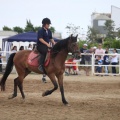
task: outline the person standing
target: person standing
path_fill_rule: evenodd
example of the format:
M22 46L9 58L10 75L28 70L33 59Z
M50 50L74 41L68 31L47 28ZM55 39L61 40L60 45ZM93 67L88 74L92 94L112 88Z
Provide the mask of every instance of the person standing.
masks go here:
M102 61L100 54L98 57L98 65L96 69L96 71L97 73L101 73L102 71L102 66L101 66L103 63L103 59ZM99 75L97 75L97 76L98 76ZM102 76L102 75L101 74L101 76Z
M109 65L110 63L109 59L109 55L107 55L108 53L108 51L105 51L105 54L103 58L103 64L105 65ZM105 66L105 74L107 77L108 73L108 66Z
M95 60L95 64L99 63L98 62L98 56L101 56L101 60L103 61L103 57L105 53L105 51L106 50L102 49L102 44L99 44L97 49L95 51L95 55L96 59ZM102 74L103 72L103 66L102 68Z
M80 50L81 53L85 53L87 49L88 44L87 46L87 44L83 44L83 46ZM81 58L80 64L85 64L85 55L82 55Z
M118 57L117 54L118 54L116 49L114 49L113 52L114 55L112 56L111 63L113 65L117 65L118 61ZM114 66L112 66L112 73L115 74L116 74L116 67Z
M83 44L83 46L80 50L81 53L85 53L87 49L88 44L87 46L87 44ZM81 55L81 58L80 65L85 65L85 55ZM84 66L78 66L79 72L82 68L85 72L87 76L86 67Z
M0 51L0 72L2 72L2 54ZM0 50L1 51L1 47Z
M41 55L40 60L40 64L38 68L41 72L44 72L44 67L43 69L44 65L44 61L49 47L51 47L49 43L52 42L53 46L55 44L54 40L52 38L52 33L49 28L51 23L50 19L48 18L44 18L42 21L42 28L38 31L37 38L37 49Z
M103 49L102 48L102 44L99 44L97 49L95 51L96 59L98 62L98 56L101 56L102 61L103 59L103 55L105 54L105 50Z
M85 58L85 65L91 65L92 63L92 59L91 61L92 55L93 54L95 50L92 46L90 49L86 50L85 55L86 53ZM91 67L90 66L86 66L86 76L89 76L90 69Z

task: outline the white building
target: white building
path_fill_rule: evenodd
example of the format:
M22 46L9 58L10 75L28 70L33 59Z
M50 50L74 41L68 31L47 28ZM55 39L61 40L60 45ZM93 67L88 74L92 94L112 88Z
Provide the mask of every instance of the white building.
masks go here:
M17 32L11 31L0 31L0 48L2 48L2 39L5 38L18 34Z

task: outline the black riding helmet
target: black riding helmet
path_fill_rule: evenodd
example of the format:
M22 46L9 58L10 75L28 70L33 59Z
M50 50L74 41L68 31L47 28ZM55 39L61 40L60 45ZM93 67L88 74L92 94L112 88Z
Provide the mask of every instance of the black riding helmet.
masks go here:
M47 24L51 24L51 22L49 18L44 18L42 21L43 26L44 25Z

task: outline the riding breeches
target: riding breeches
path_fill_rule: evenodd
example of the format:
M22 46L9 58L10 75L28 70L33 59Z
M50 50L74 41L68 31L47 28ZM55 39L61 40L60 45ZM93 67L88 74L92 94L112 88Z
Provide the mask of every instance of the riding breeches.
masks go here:
M41 55L40 58L40 65L43 65L45 60L46 55L48 50L48 47L46 45L40 44L38 46L37 44L37 49Z

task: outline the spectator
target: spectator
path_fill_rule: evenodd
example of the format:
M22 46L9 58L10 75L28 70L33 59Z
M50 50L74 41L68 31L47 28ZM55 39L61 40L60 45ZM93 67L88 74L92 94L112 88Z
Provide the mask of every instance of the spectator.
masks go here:
M85 58L85 65L91 65L91 57L93 56L91 54L94 53L95 49L93 47L88 50L86 50L86 52L85 52L87 55L86 54L84 58ZM90 66L86 67L86 70L85 70L86 71L86 75L89 76L89 71L90 71L90 68L92 68ZM90 55L89 54L90 54Z
M99 44L97 49L95 50L95 57L96 57L95 64L97 64L98 63L98 56L101 56L102 61L103 60L103 56L105 53L104 49L102 49L102 44ZM102 69L102 72L103 72L103 69ZM103 54L103 55L102 54ZM103 67L102 67L103 68Z
M17 46L13 46L12 51L11 49L12 53L13 53L17 51Z
M109 55L107 55L108 53L108 51L105 51L105 54L103 58L103 64L105 65L109 65L110 63L109 59ZM105 73L106 77L108 74L108 66L105 66L105 71L106 75Z
M87 46L87 44L83 44L83 46L80 50L81 53L85 53L87 49L88 44ZM81 58L80 65L85 65L85 55L81 55ZM85 72L86 73L88 73L86 71L86 67L84 66L78 66L79 71L83 69ZM87 75L88 74L86 74L86 75Z
M0 72L2 72L2 58L1 60L2 56L2 54L0 51ZM1 47L0 50L1 51Z
M98 56L101 56L102 61L103 60L103 56L105 52L103 48L102 50L102 44L99 44L97 49L95 50L96 58L97 62L98 60ZM102 54L103 54L103 55L102 56Z
M29 43L28 50L32 50L32 45L30 44Z
M20 46L19 50L24 50L24 46Z
M38 50L36 48L36 44L33 44L33 49L31 50Z
M80 50L81 53L85 53L87 49L87 46L89 45L85 44L84 44L82 48ZM85 64L85 60L84 57L86 56L82 55L81 58L80 64Z
M115 49L114 48L113 53L115 55L112 56L111 63L112 65L116 65L118 62L117 50ZM116 74L116 67L114 66L112 66L112 73L115 74Z
M98 58L98 64L99 66L97 66L96 71L97 73L101 73L102 71L102 66L101 66L103 63L103 62L100 55L96 57ZM101 74L101 76L102 76L102 75Z

